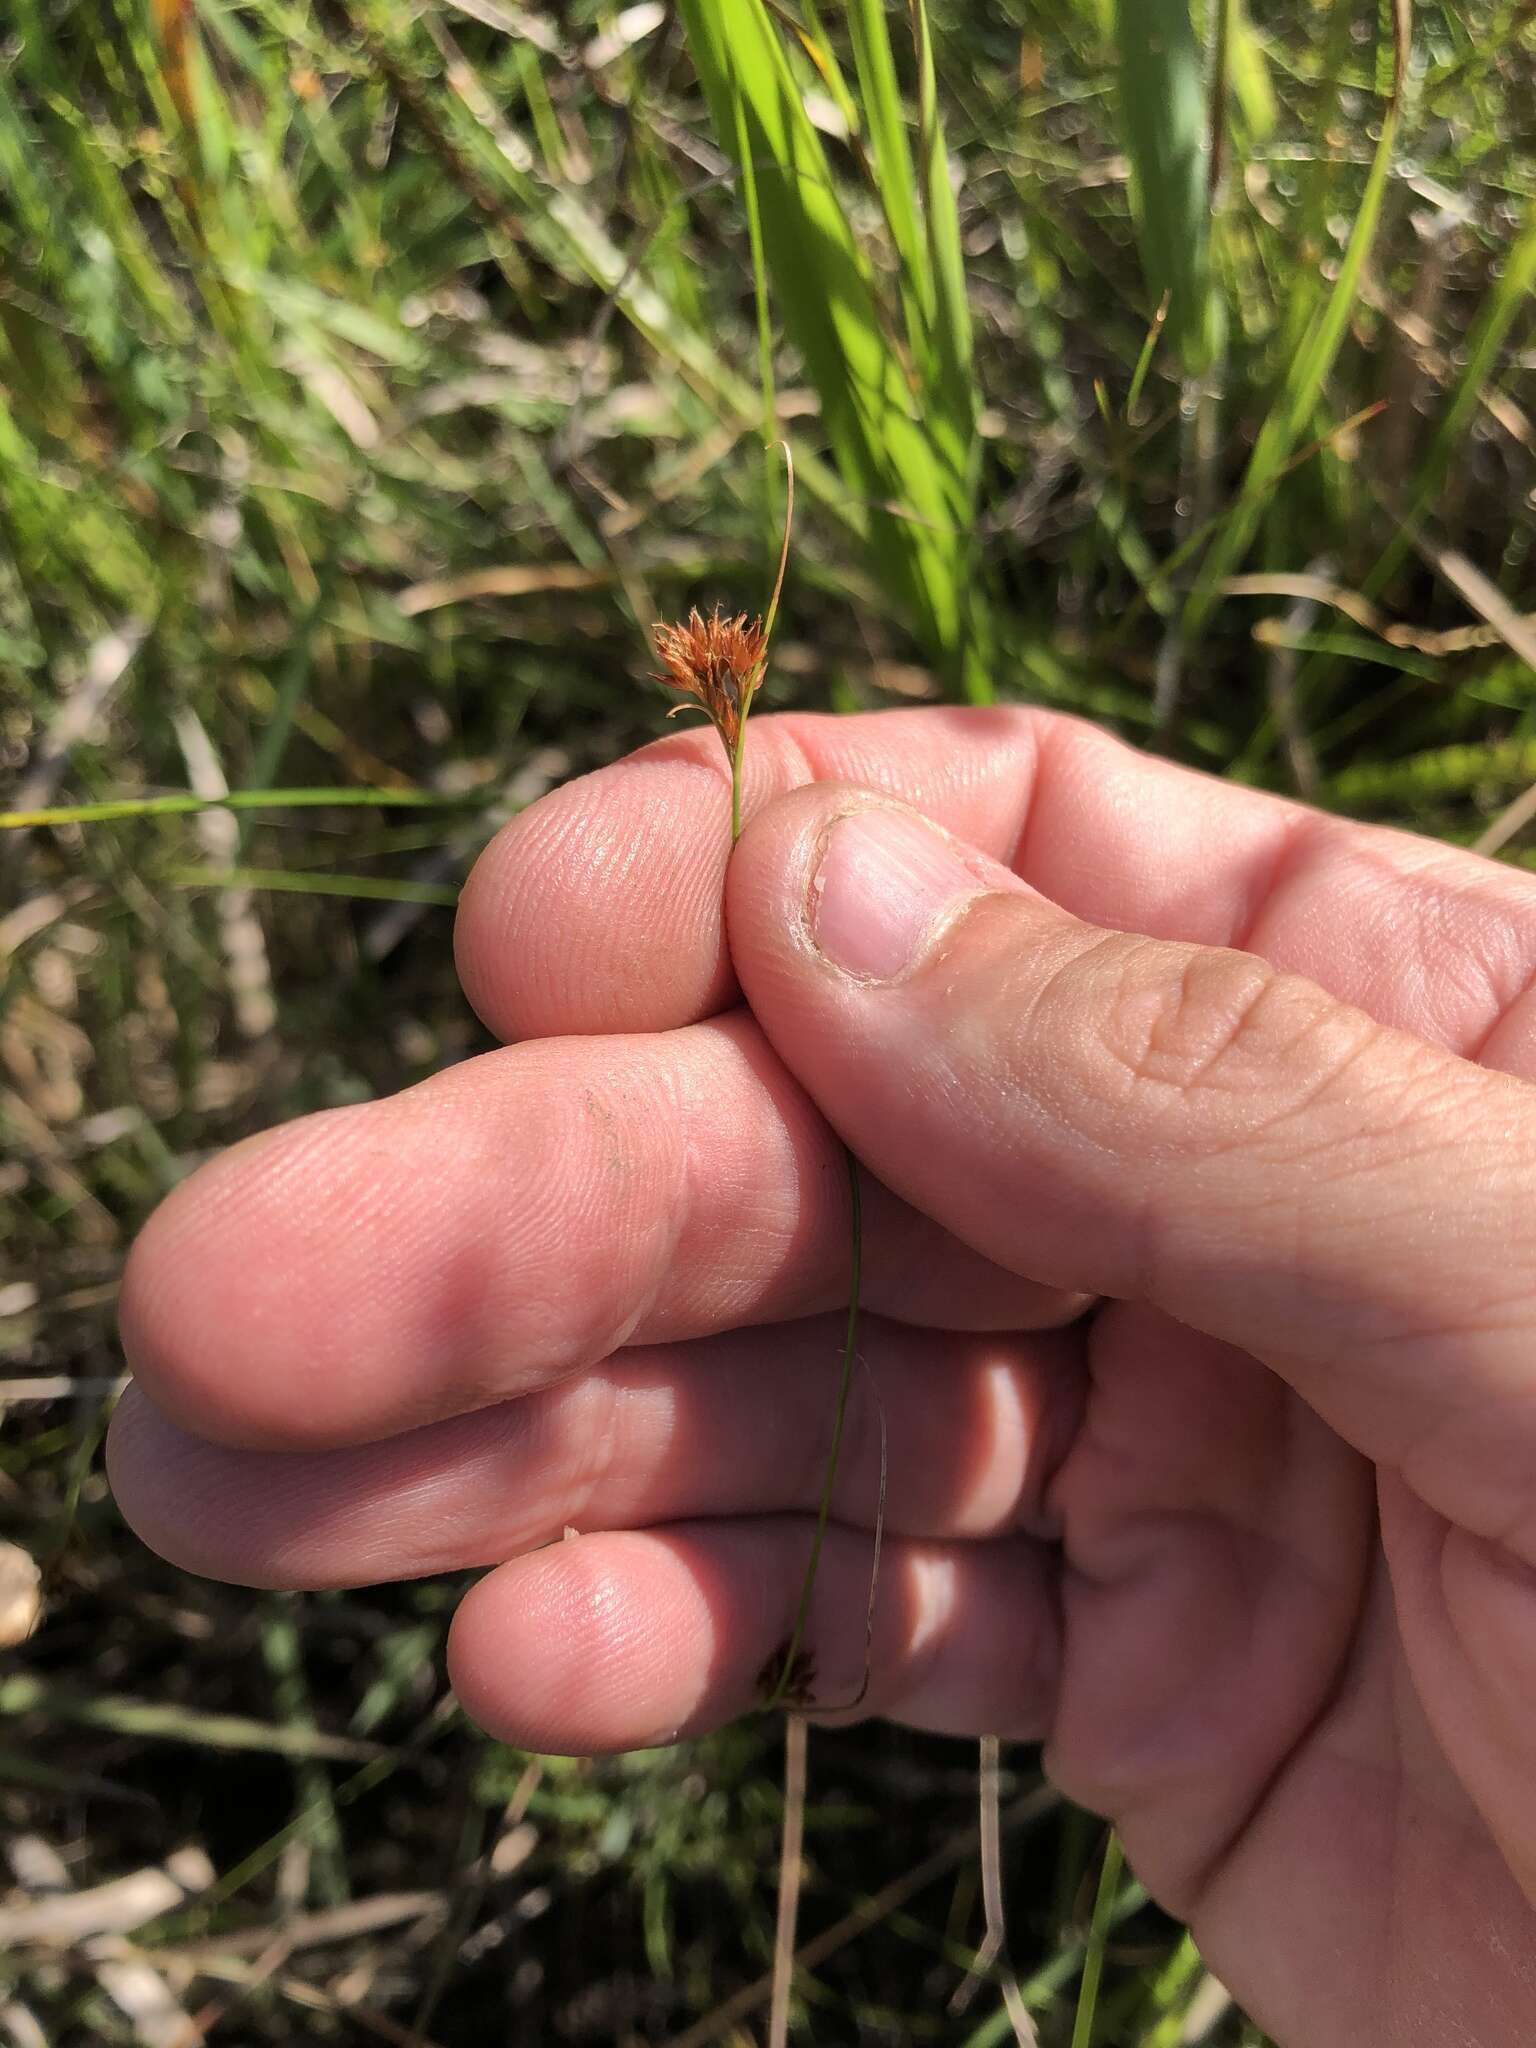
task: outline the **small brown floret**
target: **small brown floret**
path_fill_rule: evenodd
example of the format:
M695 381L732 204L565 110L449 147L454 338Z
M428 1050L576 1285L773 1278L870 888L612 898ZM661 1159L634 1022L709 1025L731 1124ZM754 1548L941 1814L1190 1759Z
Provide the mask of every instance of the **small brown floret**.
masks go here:
M790 1657L791 1639L787 1637L765 1660L756 1677L755 1686L758 1697L791 1707L807 1708L812 1706L817 1673L814 1654L803 1645L797 1649L786 1671L786 1661Z
M657 649L666 670L655 679L698 700L714 724L730 754L734 754L742 722L761 677L766 651L763 619L725 618L718 605L707 620L694 608L685 624L656 624L654 632Z

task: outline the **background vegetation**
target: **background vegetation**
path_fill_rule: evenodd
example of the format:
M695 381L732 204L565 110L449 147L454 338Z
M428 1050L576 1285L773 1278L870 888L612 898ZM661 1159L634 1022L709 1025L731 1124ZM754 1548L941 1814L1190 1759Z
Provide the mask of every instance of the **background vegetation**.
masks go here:
M116 1523L95 1456L116 1379L113 1286L135 1224L205 1154L282 1116L399 1087L482 1044L451 979L447 912L469 860L509 809L655 729L645 628L696 599L754 604L769 580L779 507L764 432L794 439L803 491L773 694L842 708L989 690L1083 710L1200 765L1527 859L1536 755L1531 287L1536 278L1536 21L1527 0L1421 4L1411 27L1358 1L938 0L911 16L871 0L648 0L534 10L500 0L12 0L0 29L0 1327L6 1409L0 1507L24 1611L24 1553L42 1568L43 1621L0 1676L0 1798L14 1890L0 1909L0 2030L18 2044L749 2040L770 1936L778 1806L773 1729L599 1765L524 1758L477 1739L445 1697L440 1654L452 1583L290 1601L194 1583L147 1557ZM994 1986L948 2009L978 1929L970 1754L879 1729L814 1740L803 1998L821 2040L1001 2042L1008 2030ZM1014 1952L1049 2043L1258 2040L1128 1879L1102 1896L1097 2010L1078 2000L1102 1834L1044 1797L1016 1755L1007 1845Z

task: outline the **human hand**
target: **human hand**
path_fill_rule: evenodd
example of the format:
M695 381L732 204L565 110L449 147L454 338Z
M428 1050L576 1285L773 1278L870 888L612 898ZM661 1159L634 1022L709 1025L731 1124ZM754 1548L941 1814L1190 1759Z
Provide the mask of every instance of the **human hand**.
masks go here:
M145 1538L189 1567L258 1584L341 1584L495 1561L459 1611L450 1652L460 1696L486 1726L527 1746L587 1750L663 1740L739 1713L793 1617L827 1440L848 1247L837 1131L867 1166L865 1359L809 1636L824 1700L858 1688L877 1450L872 1381L889 1430L888 1536L866 1708L940 1729L1045 1738L1056 1781L1119 1825L1134 1865L1262 2024L1288 2044L1524 2042L1536 1975L1536 1398L1530 1346L1536 1315L1536 882L1460 853L1333 820L1142 759L1085 726L1027 711L755 720L748 778L756 816L729 870L729 957L719 919L725 797L711 737L680 736L543 800L490 848L467 889L458 935L465 988L509 1048L385 1102L314 1117L241 1147L178 1190L146 1230L124 1287L124 1334L139 1377L113 1425L113 1483ZM890 800L912 803L966 842L950 846Z

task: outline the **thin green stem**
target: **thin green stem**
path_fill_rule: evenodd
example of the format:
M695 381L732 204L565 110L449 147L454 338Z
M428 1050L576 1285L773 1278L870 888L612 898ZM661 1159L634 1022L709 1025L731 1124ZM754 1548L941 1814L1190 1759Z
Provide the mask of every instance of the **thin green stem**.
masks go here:
M434 809L460 807L484 799L492 792L489 785L479 789L446 793L412 788L373 789L351 786L240 790L210 797L180 793L144 798L129 798L29 810L0 811L0 831L197 813L216 808L235 810L324 808L357 806Z
M1088 1940L1084 1956L1078 2003L1070 2048L1091 2048L1104 1960L1123 1864L1123 1853L1118 1835L1112 1832L1107 1843L1101 1868Z
M461 892L456 885L428 883L382 876L300 872L243 867L220 870L177 866L167 869L164 879L172 886L181 888L249 890L416 904L431 907L456 908Z
M809 1557L793 1625L778 1677L763 1707L769 1711L781 1701L791 1681L806 1630L813 1593L830 1513L845 1426L857 1349L861 1288L862 1248L862 1207L858 1164L850 1150L845 1153L850 1193L850 1234L851 1252L848 1312L832 1435Z
M780 558L773 588L765 617L763 639L763 661L765 666L777 619L787 568L794 513L795 479L793 452L787 440L781 440L778 445L782 450L785 462L785 513Z

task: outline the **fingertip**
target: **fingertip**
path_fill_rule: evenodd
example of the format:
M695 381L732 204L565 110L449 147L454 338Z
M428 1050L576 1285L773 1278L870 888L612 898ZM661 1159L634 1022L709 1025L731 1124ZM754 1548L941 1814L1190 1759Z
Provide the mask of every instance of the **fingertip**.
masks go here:
M503 1565L477 1582L461 1603L449 1634L448 1663L451 1684L470 1718L495 1738L516 1747L553 1754L596 1755L664 1745L717 1724L747 1704L746 1698L711 1699L724 1615L706 1549L683 1533L608 1532L582 1537L572 1532L564 1541Z
M105 1449L106 1476L122 1519L145 1546L180 1570L227 1583L271 1589L321 1583L317 1578L298 1579L285 1566L285 1488L273 1484L271 1467L265 1468L266 1488L255 1498L238 1484L243 1454L214 1445L183 1430L161 1413L138 1385L128 1385L111 1419ZM229 1512L244 1491L243 1514Z
M488 1028L508 1043L533 1036L662 1030L713 1014L727 1006L735 992L720 911L729 811L728 787L720 764L701 751L701 736L681 733L546 795L502 829L477 860L461 897L455 925L455 960L465 995Z
M292 1384L284 1375L246 1369L247 1360L259 1363L289 1319L294 1287L293 1260L301 1253L291 1236L307 1209L304 1186L306 1160L323 1173L325 1136L341 1112L332 1112L247 1139L204 1166L172 1191L153 1212L130 1249L119 1294L119 1335L127 1364L165 1416L214 1441L232 1444L289 1442L298 1419Z

